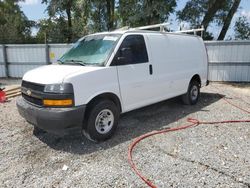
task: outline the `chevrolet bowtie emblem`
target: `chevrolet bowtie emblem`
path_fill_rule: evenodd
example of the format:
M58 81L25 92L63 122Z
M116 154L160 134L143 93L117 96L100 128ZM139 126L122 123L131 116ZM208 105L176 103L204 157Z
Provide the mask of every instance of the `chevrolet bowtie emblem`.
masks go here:
M29 90L27 90L27 95L31 96L29 95L31 95L31 91Z

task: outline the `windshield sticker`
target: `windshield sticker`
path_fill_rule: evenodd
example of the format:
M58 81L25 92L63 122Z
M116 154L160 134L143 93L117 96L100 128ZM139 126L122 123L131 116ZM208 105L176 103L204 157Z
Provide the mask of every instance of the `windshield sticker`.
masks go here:
M118 37L114 36L106 36L102 39L105 40L116 41Z

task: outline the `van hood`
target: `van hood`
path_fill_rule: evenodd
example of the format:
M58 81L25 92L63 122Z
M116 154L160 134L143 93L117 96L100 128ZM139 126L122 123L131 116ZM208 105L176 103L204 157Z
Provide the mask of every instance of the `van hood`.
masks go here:
M23 77L23 80L30 82L42 84L48 84L61 83L63 82L65 77L69 76L72 74L79 72L83 73L87 73L104 67L85 66L69 65L46 65L48 66L43 66L32 70L27 72Z

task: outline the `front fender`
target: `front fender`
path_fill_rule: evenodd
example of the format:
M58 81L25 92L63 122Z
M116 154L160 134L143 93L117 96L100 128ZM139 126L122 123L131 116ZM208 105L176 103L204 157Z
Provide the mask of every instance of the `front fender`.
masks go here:
M72 74L68 76L64 79L64 82L67 82L72 83L74 91L75 103L76 106L86 104L95 97L103 93L112 93L116 95L120 100L121 98L118 79L116 67L95 67L97 68L89 72L82 72L84 73L79 72Z

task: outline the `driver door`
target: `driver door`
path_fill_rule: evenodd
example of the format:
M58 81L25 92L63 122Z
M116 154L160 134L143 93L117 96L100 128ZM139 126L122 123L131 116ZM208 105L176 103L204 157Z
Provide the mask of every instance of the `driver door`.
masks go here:
M118 76L123 106L123 111L127 111L131 110L150 104L150 101L152 101L154 96L153 85L153 67L149 60L147 50L145 43L144 36L135 34L137 35L129 35L125 37L111 65L116 65L118 73Z

